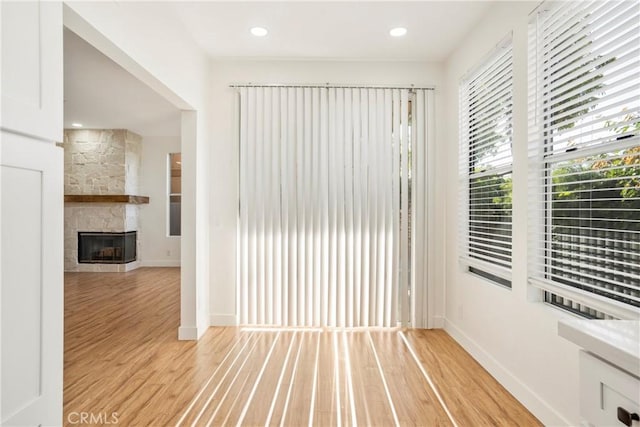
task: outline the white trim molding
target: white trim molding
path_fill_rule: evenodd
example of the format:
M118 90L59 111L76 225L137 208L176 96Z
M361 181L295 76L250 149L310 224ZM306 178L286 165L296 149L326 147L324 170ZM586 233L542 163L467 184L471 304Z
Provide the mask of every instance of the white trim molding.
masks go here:
M180 260L141 260L140 263L140 267L179 267L182 265L181 264Z
M194 326L180 326L178 330L178 339L181 340L198 340L199 336L198 332L198 328Z

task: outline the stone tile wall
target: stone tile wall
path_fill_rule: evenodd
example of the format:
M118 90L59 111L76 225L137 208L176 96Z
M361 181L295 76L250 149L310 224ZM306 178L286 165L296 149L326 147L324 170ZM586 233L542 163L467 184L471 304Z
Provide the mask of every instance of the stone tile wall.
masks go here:
M142 138L138 135L129 131L125 131L125 166L125 186L124 190L125 194L137 194L140 190L140 178L142 143Z
M89 195L128 194L137 195L139 190L139 179L141 160L141 136L127 130L71 130L65 130L64 146L65 174L65 194ZM64 263L66 271L128 271L139 266L138 261L122 265L108 264L78 264L77 259L77 235L79 231L113 232L138 231L138 259L140 255L140 234L138 205L111 203L65 203L64 219L65 223Z

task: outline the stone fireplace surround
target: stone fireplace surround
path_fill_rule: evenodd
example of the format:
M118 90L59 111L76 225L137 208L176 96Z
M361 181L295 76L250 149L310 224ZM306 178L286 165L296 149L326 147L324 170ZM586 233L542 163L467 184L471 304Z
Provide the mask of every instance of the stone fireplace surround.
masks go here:
M96 130L76 129L67 129L64 134L65 198L65 224L64 261L65 271L106 272L125 272L139 267L140 244L139 210L142 203L148 203L148 198L135 195L139 192L139 175L141 163L141 137L131 131L106 129ZM129 232L138 231L137 249L138 259L125 264L99 263L78 263L78 232Z

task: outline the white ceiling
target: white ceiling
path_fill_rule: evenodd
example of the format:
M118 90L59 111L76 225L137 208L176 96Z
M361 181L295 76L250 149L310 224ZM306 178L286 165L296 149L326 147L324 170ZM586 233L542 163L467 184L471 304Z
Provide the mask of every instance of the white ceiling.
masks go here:
M443 61L481 18L492 2L478 0L474 1L406 1L365 2L321 1L256 2L230 1L147 3L148 7L164 7L207 53L216 58L278 59L382 60ZM64 124L67 129L75 122L82 123L85 128L125 128L145 136L175 136L180 134L180 112L166 100L72 32L64 29L64 77L65 93ZM401 25L408 29L407 35L400 38L389 37L389 29ZM254 25L269 28L269 34L262 38L252 36L249 31Z
M86 128L127 129L144 136L176 136L180 134L180 113L175 107L158 94L68 29L64 29L64 128L71 128L71 124L75 122L81 123Z
M237 1L215 2L189 2L168 4L197 43L211 55L215 57L249 58L391 60L443 61L484 14L492 2L486 1L389 1L382 2L304 1L273 2L269 1L251 2ZM396 38L389 36L389 29L402 25L408 29L407 36ZM249 31L253 26L261 26L269 29L269 35L261 38L252 36Z

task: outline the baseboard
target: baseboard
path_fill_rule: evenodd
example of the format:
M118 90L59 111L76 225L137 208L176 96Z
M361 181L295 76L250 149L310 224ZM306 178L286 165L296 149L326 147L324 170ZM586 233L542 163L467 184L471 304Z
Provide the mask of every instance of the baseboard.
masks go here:
M517 399L545 425L550 426L565 426L574 424L561 415L550 405L489 353L454 324L445 318L444 321L444 329L453 338L469 353L495 378Z
M142 266L140 261L136 261L125 264L124 265L124 272L128 272L136 269Z
M238 326L237 318L235 315L227 314L210 314L210 326Z
M180 326L178 330L178 339L181 340L197 340L199 336L198 335L198 328L194 326L184 327L185 326Z
M140 262L140 266L143 267L180 267L181 265L180 260L141 260Z

